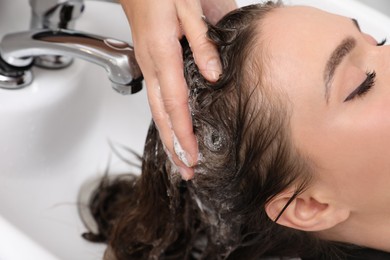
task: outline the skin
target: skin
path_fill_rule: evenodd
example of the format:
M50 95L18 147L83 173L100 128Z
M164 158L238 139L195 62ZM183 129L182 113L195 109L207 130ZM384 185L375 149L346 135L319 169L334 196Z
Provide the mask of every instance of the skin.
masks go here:
M192 178L194 173L192 168L198 161L198 150L197 141L194 135L188 103L188 91L183 73L183 64L179 40L185 35L191 46L197 64L204 77L210 81L217 81L221 72L221 64L216 48L206 37L207 27L202 18L203 14L211 23L215 23L224 15L237 7L234 0L196 0L192 1L176 0L159 1L153 0L121 0L121 3L130 23L136 57L145 79L149 103L154 121L158 129L163 143L169 156L178 167L183 179L188 180Z
M350 18L327 13L313 8L296 6L280 8L272 12L260 26L264 37L264 46L270 62L267 66L272 73L271 83L281 90L292 107L291 124L292 141L303 155L310 160L313 170L313 181L309 188L292 203L278 223L287 226L308 231L315 231L321 238L346 242L378 249L390 252L388 240L390 236L390 194L389 190L390 174L390 46L377 46L377 42L373 37L359 31ZM324 71L329 58L340 43L348 37L355 39L356 44L352 51L343 59L335 71L328 102L325 95ZM365 80L367 71L376 71L375 85L365 94L344 102L347 96ZM270 202L266 209L269 216L274 219L292 193L290 189Z

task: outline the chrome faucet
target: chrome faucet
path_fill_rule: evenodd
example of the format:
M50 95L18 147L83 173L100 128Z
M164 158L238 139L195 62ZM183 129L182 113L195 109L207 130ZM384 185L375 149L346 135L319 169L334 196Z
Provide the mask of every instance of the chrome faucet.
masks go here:
M8 34L4 36L0 44L0 88L14 89L23 87L31 83L32 79L31 66L36 65L47 68L56 69L71 65L72 58L79 58L100 65L106 70L115 90L122 94L133 94L142 89L142 74L136 60L133 47L126 42L71 30L74 26L74 22L81 14L84 8L83 0L29 0L32 8L31 31ZM118 2L112 0L108 2Z

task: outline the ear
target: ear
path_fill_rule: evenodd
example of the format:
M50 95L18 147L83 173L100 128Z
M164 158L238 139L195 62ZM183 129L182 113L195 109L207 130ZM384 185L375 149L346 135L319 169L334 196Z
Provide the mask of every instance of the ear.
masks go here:
M298 195L285 210L276 223L295 229L306 231L319 231L329 229L348 219L351 211L346 207L339 205L336 201L330 200L320 194L314 195L309 191L304 191L303 193ZM267 214L272 220L276 219L294 193L293 189L290 189L283 192L268 202L265 209Z

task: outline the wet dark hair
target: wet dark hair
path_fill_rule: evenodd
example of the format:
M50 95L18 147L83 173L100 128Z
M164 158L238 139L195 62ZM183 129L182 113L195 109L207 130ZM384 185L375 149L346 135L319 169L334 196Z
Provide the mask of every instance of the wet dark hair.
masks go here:
M332 252L338 251L332 244L318 239L309 233L280 226L268 217L265 210L266 203L288 187L296 187L296 194L302 191L310 181L309 167L294 148L290 140L288 107L279 92L268 84L264 76L267 66L261 56L261 20L282 3L271 2L244 7L229 13L215 26L210 25L208 36L218 47L223 67L223 73L217 83L208 83L199 72L187 42L182 40L185 75L190 92L190 104L193 120L194 132L198 139L201 158L195 169L194 180L183 181L176 168L167 157L154 124L149 127L142 163L142 174L138 177L131 175L114 179L104 178L92 197L90 204L90 209L98 225L98 232L85 233L84 237L91 241L109 243L105 259L256 259L265 256L298 256L316 259L332 259Z

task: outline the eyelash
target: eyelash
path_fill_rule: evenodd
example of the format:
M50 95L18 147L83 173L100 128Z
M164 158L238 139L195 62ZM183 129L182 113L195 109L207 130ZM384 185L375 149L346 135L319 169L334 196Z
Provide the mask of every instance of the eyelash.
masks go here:
M355 98L356 97L360 97L367 93L375 84L376 74L375 70L371 72L366 72L367 77L366 78L363 82L363 83L358 86L352 93L350 93L344 101L345 102L347 102ZM377 43L377 46L382 46L386 44L387 40L385 37L382 41Z
M385 37L381 42L377 43L377 46L381 46L386 45L384 44L388 41L387 40Z
M374 71L370 72L368 72L366 73L367 77L366 78L352 93L350 93L344 101L345 102L347 102L355 98L356 97L360 97L367 93L375 84L376 72Z

